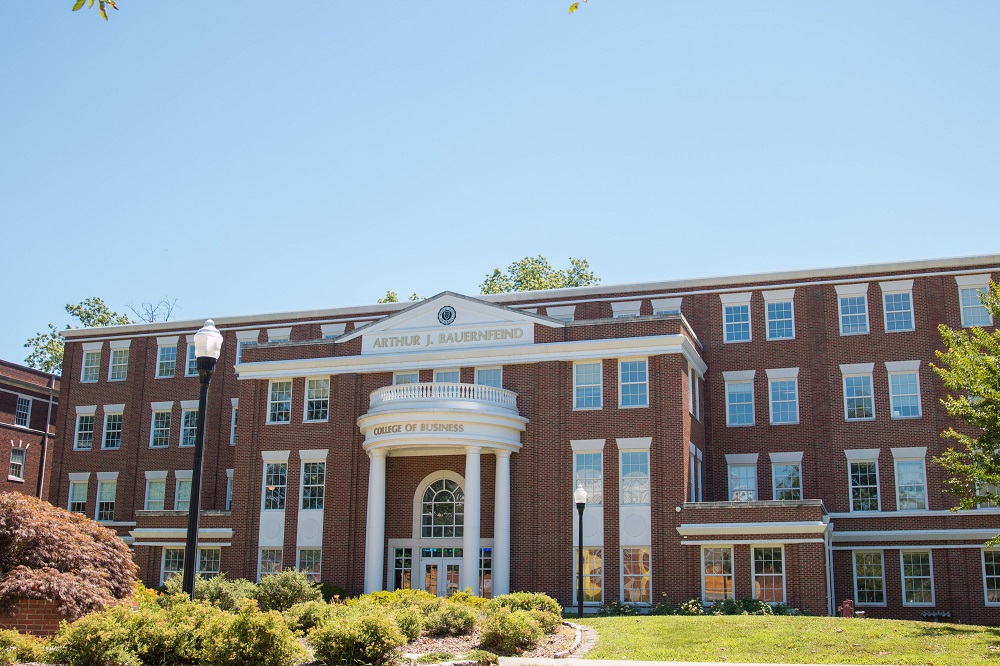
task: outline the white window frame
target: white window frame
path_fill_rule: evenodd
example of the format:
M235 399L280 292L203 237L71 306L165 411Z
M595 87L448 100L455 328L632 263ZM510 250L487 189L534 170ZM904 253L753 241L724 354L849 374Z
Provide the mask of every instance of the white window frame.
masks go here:
M285 327L281 328L266 329L269 344L270 343L281 343L290 342L290 338L292 327Z
M965 290L974 289L981 292L989 291L991 274L979 274L977 275L960 275L955 277L958 289L958 302L962 327L980 326L983 324L969 323L967 317L967 310L978 306L963 305L962 300L962 292ZM993 325L992 313L982 305L980 305L985 311L988 321L985 325L989 327Z
M329 421L331 392L331 381L329 376L321 376L319 377L306 377L304 381L304 388L305 394L303 404L303 423L321 423ZM326 404L326 417L317 419L308 419L310 403L313 402L319 403L325 400ZM311 398L309 393L313 390L310 384L313 382L325 382L326 394L325 398Z
M154 379L173 378L176 374L178 344L179 336L157 337L157 346L156 369L154 375ZM174 367L172 372L165 374L161 373L161 368L162 364L170 361L164 361L162 357L165 351L173 348L173 353L174 357L173 362Z
M285 379L273 379L269 381L268 386L267 414L266 419L266 424L286 424L291 423L291 418L294 388L294 383L292 379L287 378ZM272 420L273 406L278 402L284 402L284 400L278 401L274 401L274 388L276 384L288 384L288 402L287 419L283 420Z
M322 547L309 546L297 548L296 557L296 569L305 575L307 579L314 583L319 583L321 579L322 569ZM303 551L319 551L319 556L317 563L317 569L314 571L307 571L302 568L302 555Z
M89 489L89 472L81 473L70 473L69 478L69 488L67 504L67 510L82 515L86 515ZM74 501L74 487L75 488L83 487L83 494L82 509L78 511L74 511L73 507Z
M900 564L901 588L902 603L904 607L934 607L936 599L934 577L934 567L932 549L926 548L923 549L903 548L899 550ZM931 598L930 602L908 602L906 599L906 583L907 577L905 572L904 555L908 553L913 554L919 553L921 554L926 553L930 572L930 584ZM924 577L913 577L922 579Z
M175 480L175 486L173 511L190 511L191 496L193 489L192 470L177 470L174 472ZM181 496L180 488L185 482L188 488L187 508L180 508Z
M753 341L752 325L751 292L743 292L741 293L726 293L720 294L720 298L722 306L722 336L724 344L734 344ZM745 307L747 316L747 339L730 339L730 334L727 309Z
M197 361L196 350L194 342L194 335L186 335L185 368L184 377L194 377L198 376L197 367Z
M689 441L689 502L703 502L703 455L702 451Z
M108 382L118 382L127 381L130 356L129 352L130 340L114 340L110 341L110 348L108 372ZM124 374L118 377L115 376L116 372L116 367L120 369L124 366ZM120 358L124 356L124 362L120 362L116 363L116 357Z
M166 495L166 483L167 471L145 471L145 490L143 504L143 511L161 511L166 509L165 499ZM161 505L159 509L150 508L150 488L154 485L158 485L162 487Z
M754 382L755 370L749 370L745 371L723 371L726 412L726 427L746 427L755 425L756 415L755 405ZM748 423L733 423L729 389L731 384L748 384L750 388L751 421Z
M585 553L588 551L600 551L600 558L601 562L600 573L595 575L594 574L584 573L584 590L586 591L587 584L586 583L588 579L596 579L600 581L600 588L601 594L599 600L590 600L584 599L584 605L588 607L599 606L604 603L605 596L604 594L605 590L604 573L606 568L605 559L605 547L601 545L585 545L583 549ZM578 546L574 546L573 553L573 573L574 577L573 594L573 603L578 605L578 585L574 582L579 580L579 555L580 551Z
M764 313L765 317L765 339L769 341L792 340L796 338L794 295L795 289L765 291L761 292L765 303ZM772 337L770 324L772 320L769 306L773 304L777 305L786 303L790 306L791 336L778 336Z
M852 283L836 285L834 286L837 296L838 326L838 330L841 336L867 335L871 332L870 313L870 307L867 296L869 283ZM856 316L856 314L845 315L843 308L845 298L859 298L863 299L865 306L865 331L859 331L845 332L844 321L844 316Z
M117 472L111 473L98 473L97 496L96 494L94 521L104 523L114 522L114 514L116 509L117 499ZM102 499L101 501L101 490L109 485L113 485L115 490L114 497L115 499L111 501L111 519L100 519ZM109 478L102 478L102 475L107 475Z
M92 342L90 343L83 343L83 354L82 358L80 379L81 383L94 383L99 382L101 362L100 360L103 342ZM88 370L94 370L94 376L88 379ZM88 359L94 359L92 363L88 363Z
M346 329L346 322L342 322L340 323L333 323L321 324L321 339L326 340L334 339L343 335Z
M476 385L493 386L496 388L503 388L503 370L502 366L489 366L487 367L479 367L475 368L475 381ZM485 384L480 381L480 372L491 372L493 371L498 371L500 380L498 385L494 386L494 384Z
M729 551L729 556L730 571L727 575L724 570L720 574L712 573L711 575L721 575L723 578L723 599L736 599L735 590L735 574L734 551L733 545L724 543L705 545L701 545L700 568L701 598L702 603L707 605L712 603L718 599L710 599L707 597L706 574L707 576L705 555L707 550L718 550ZM731 581L727 592L725 580ZM722 561L725 562L724 556Z
M574 321L576 305L569 305L567 306L551 306L546 308L546 315L551 318L561 321L566 322Z
M840 365L842 376L842 390L844 414L844 419L849 422L872 421L876 420L875 401L875 391L873 375L874 363L860 363L856 364L844 364ZM872 412L870 417L855 418L851 418L848 403L847 382L848 378L855 378L858 377L867 377L869 383Z
M861 515L877 512L881 512L881 475L879 461L880 449L848 449L844 451L847 462L848 498L849 512ZM877 493L876 509L855 509L853 499L853 481L851 467L853 463L862 464L873 464L875 471L875 486Z
M312 457L302 458L300 464L299 500L298 505L300 511L321 511L324 509L326 496L325 491L327 479L326 451L323 451L324 457ZM305 507L305 498L306 485L305 468L306 464L323 464L323 482L321 485L317 484L310 484L308 487L320 487L322 492L320 499L321 506L317 507ZM317 452L311 451L307 452L303 451L302 454L308 453L313 455ZM286 486L286 508L287 506L287 484Z
M752 592L754 600L760 598L757 586L757 580L758 576L765 577L776 577L775 574L767 574L763 573L759 574L756 571L756 560L755 555L756 551L766 549L776 549L780 551L781 555L781 572L780 576L782 584L781 588L782 594L781 600L767 601L767 603L787 603L787 557L784 544L756 544L751 547L751 554L750 561L752 584Z
M197 437L198 415L198 400L181 401L181 416L179 438L178 443L180 448L189 448L195 446ZM185 433L190 434L190 443L185 444ZM188 417L190 416L193 424L188 424Z
M258 584L264 575L271 575L280 572L283 567L283 547L260 547L258 550L258 559L257 580ZM277 571L270 571L265 574L262 570L263 560L263 555L264 551L277 551L279 554Z
M695 417L698 422L702 422L702 409L701 402L702 380L700 376L696 373L694 383L695 385L694 389L695 401Z
M641 301L616 301L610 302L614 319L636 317L640 316L641 305Z
M929 490L927 480L926 457L927 447L894 447L892 449L896 507L897 511L921 513L929 510ZM922 468L923 494L923 508L905 509L900 509L900 484L899 463L919 462Z
M30 428L30 422L33 399L29 396L21 395L17 395L16 399L14 425L26 428ZM26 403L26 409L22 410L22 405ZM19 422L22 420L22 412L23 414L23 423Z
M124 404L118 405L105 405L103 410L104 414L103 425L100 450L121 450L124 434ZM118 446L113 447L106 446L108 439L108 433L113 432L109 427L109 417L119 416L118 440Z
M652 437L642 438L617 438L616 443L618 450L618 466L619 506L651 506L652 473L650 452L649 454ZM642 502L624 502L625 479L623 458L625 454L645 454L646 472L645 480L646 484L645 493L648 501Z
M625 603L636 604L642 606L646 606L652 604L652 583L653 577L652 554L651 545L628 545L619 547L619 562L620 594L619 598ZM649 600L634 601L625 599L625 579L626 575L624 569L624 554L625 550L630 550L645 551L649 559L648 573L644 574L633 574L630 576L642 578L647 576L649 580Z
M602 506L605 467L603 463L603 449L605 440L572 440L571 444L573 456L573 488L576 489L580 484L580 468L578 464L578 456L585 455L596 455L600 465L600 477L596 479L589 477L584 478L584 488L588 490L587 505ZM595 495L589 488L594 485L594 480L599 489L599 494Z
M681 315L681 310L683 297L670 297L672 298L651 299L651 304L654 315Z
M887 604L887 595L885 571L885 561L884 550L880 549L866 548L851 549L852 567L852 575L855 605L869 607L885 607ZM857 562L856 554L861 552L868 553L878 553L881 561L882 602L865 602L859 601Z
M172 569L168 572L172 575L183 575L183 570L184 552L185 548L183 546L179 547L163 547L161 552L160 583L162 586L168 580L166 567L168 551L173 552L180 551L180 555L181 569L177 570Z
M916 326L913 296L912 291L913 279L900 281L882 282L879 283L882 294L882 303L884 331L887 333L906 332L910 332L914 331ZM910 328L899 328L890 330L889 326L888 307L888 297L900 294L906 294L909 300L909 306Z
M225 511L231 511L233 492L234 469L226 469L227 481L225 505Z
M238 398L231 398L231 413L230 434L230 438L229 442L230 446L235 446L236 442L236 431L238 420Z
M11 449L7 480L12 481L22 482L25 480L26 454L28 449L16 447L12 447ZM20 466L20 474L16 473L15 465ZM20 460L15 462L15 453L17 453Z
M984 604L988 607L1000 607L1000 550L985 548L979 550L981 554L982 579L984 594ZM985 557L987 552L993 553L997 561L997 575L988 577L987 575ZM998 601L989 601L989 595L988 578L995 578L998 592Z
M94 440L94 436L96 432L96 405L91 405L87 406L76 406L76 418L75 431L73 443L73 450L82 451L88 451L93 449ZM85 448L79 446L80 440L80 427L81 417L90 417L91 423L90 438L90 445Z
M151 403L151 413L149 443L149 448L159 449L168 448L172 427L172 410L173 402L167 401L165 402L157 402ZM157 415L167 414L168 420L166 431L166 444L162 446L154 446L157 432Z
M461 383L461 370L457 367L452 369L437 369L433 371L433 377L432 381L435 383ZM455 382L445 382L438 378L445 374L457 374L458 376Z
M735 502L759 501L760 497L759 476L758 462L759 458L759 453L749 453L747 454L726 454L727 470L727 493L728 501ZM735 467L752 469L754 482L753 497L747 498L741 496L737 499L735 493L745 493L746 489L732 488L732 471Z
M215 576L221 573L221 547L215 547L207 546L198 548L198 556L196 560L196 577L204 577L207 572L210 576ZM160 578L161 585L165 584L166 580L166 556L168 551L180 551L180 558L183 566L185 546L162 547L161 557ZM214 551L219 553L218 560L220 564L220 571L206 571L202 569L202 554L209 551ZM183 575L183 569L175 571L171 569L170 574Z
M263 467L261 493L261 511L286 511L288 504L288 464L287 459L280 460L278 459L272 459L263 461ZM282 501L282 506L278 508L268 508L266 504L267 498L267 469L269 465L273 465L277 466L284 465L285 469L285 483L282 485L274 484L273 488L283 487L285 490Z
M236 349L236 364L242 363L242 354L245 348L251 346L255 346L259 344L259 330L239 330L235 332L237 340Z
M798 391L798 380L799 368L794 368L772 369L765 370L768 380L769 423L772 425L795 425L800 423L800 403ZM785 383L790 382L794 383L795 405L795 416L794 420L788 421L775 421L774 398L774 384L781 382Z
M589 361L581 361L573 363L573 411L580 411L599 410L603 408L603 362L600 360L591 360ZM599 394L598 406L579 406L577 399L577 388L584 388L593 387L597 387ZM578 378L579 367L583 365L596 365L598 368L598 384L587 384L579 385Z
M907 361L885 362L888 376L887 386L889 394L890 404L890 418L895 419L902 420L922 418L922 400L919 371L921 360ZM896 416L896 397L893 392L893 376L913 375L916 380L917 414L912 416Z
M618 409L648 408L650 403L650 380L649 361L647 357L641 357L637 358L624 358L618 359ZM637 363L642 362L644 366L645 381L641 382L628 382L629 385L645 385L644 401L643 403L632 405L627 405L623 404L623 389L625 385L623 367L624 363Z
M769 456L771 464L771 479L772 499L779 501L778 495L781 490L790 490L777 488L777 479L776 468L781 467L798 467L799 492L799 496L798 500L779 500L782 501L799 501L804 499L804 482L802 476L802 464L803 452L771 452Z
M399 371L393 373L393 385L415 384L420 382L419 371ZM412 376L416 378L414 382L406 381L400 381L400 378Z
M695 401L694 395L695 389L694 373L692 365L689 363L687 368L688 382L688 406L689 414L694 415L695 409L694 403Z

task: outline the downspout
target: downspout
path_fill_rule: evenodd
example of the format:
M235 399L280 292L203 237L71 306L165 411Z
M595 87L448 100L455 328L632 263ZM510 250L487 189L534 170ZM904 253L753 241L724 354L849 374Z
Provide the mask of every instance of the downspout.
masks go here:
M827 594L828 608L828 616L835 616L835 595L833 587L834 580L833 571L832 531L834 525L828 523L827 529L824 533L824 541L826 561Z
M47 451L50 437L52 437L51 428L51 417L55 395L55 383L56 379L55 375L50 375L49 387L51 390L48 401L47 418L45 428L45 435L42 442L41 458L37 491L37 497L43 500L45 466L47 461Z

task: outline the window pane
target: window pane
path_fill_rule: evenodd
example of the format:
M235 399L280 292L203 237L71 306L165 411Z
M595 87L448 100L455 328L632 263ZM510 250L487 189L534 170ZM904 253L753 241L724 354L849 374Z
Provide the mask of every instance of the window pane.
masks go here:
M489 386L497 388L502 388L502 370L499 368L492 368L488 369L476 369L476 383L480 385Z
M649 489L649 460L647 451L621 451L621 504L649 504L650 500Z
M732 548L703 548L703 600L709 602L726 599L734 599L732 564Z
M903 594L904 603L911 604L933 604L933 590L930 551L919 552L903 551L901 555L903 581L904 585Z
M872 382L870 375L861 375L859 376L848 376L844 378L846 409L846 420L857 420L870 419L874 417Z
M757 501L757 470L755 465L751 464L734 464L729 466L729 488L731 501Z
M972 326L992 326L992 317L990 313L982 303L979 296L987 292L987 287L972 287L960 289L961 301L961 311L962 325L967 327Z
M774 483L774 499L779 500L801 500L802 496L800 464L777 464L772 466Z
M911 299L911 293L906 293L890 293L884 295L884 302L886 325L886 331L909 331L914 330Z
M896 460L895 469L897 489L898 510L922 510L927 508L925 476L925 465L923 460Z
M794 337L794 330L792 308L792 302L767 302L767 311L768 339L790 339Z
M852 462L850 466L852 503L852 511L877 511L879 507L879 492L877 472L877 464L873 462Z
M602 404L601 363L590 363L588 364L578 364L574 366L575 372L575 408L582 409L600 408Z
M867 301L867 296L851 296L840 298L840 308L841 334L864 334L868 333Z
M885 603L882 556L882 551L855 551L854 557L855 584L857 592L856 603L861 604L880 604Z
M910 418L920 416L920 403L917 373L894 373L889 375L891 405L893 418Z
M744 305L728 305L724 307L725 329L725 342L749 341L751 339L750 326L749 304Z
M264 510L285 510L285 495L287 483L287 463L267 463L265 467L264 484L265 482L264 497Z
M770 382L771 396L771 422L775 424L790 423L797 423L799 419L797 395L797 379L779 380Z
M784 587L783 554L782 548L778 547L753 548L754 568L754 598L768 602L784 602Z
M627 603L648 603L651 599L650 550L647 546L640 548L622 548L623 600Z
M168 347L160 347L158 353L157 372L156 377L174 377L176 366L177 346L170 346Z
M603 501L603 486L602 453L578 453L574 455L575 468L575 479L574 488L582 485L587 492L587 504L601 505Z
M648 406L647 371L646 360L639 361L627 361L621 362L620 367L621 390L620 401L621 406Z
M733 426L750 425L754 424L753 397L752 382L726 382L727 396L727 425Z
M273 382L270 387L269 422L290 422L292 382Z
M327 420L329 407L330 385L330 379L313 379L307 381L306 410L306 421L322 421Z

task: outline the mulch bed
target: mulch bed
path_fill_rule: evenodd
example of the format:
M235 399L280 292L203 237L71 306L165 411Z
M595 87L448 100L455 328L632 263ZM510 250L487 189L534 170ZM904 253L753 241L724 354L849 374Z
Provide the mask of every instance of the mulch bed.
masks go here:
M445 652L455 655L466 655L471 651L479 648L479 635L478 630L474 630L471 634L457 637L433 637L423 636L403 647L402 652L406 655L418 656L424 654L436 652ZM543 658L552 657L571 648L575 638L575 629L561 624L559 630L552 634L545 635L534 648L516 656L531 658Z

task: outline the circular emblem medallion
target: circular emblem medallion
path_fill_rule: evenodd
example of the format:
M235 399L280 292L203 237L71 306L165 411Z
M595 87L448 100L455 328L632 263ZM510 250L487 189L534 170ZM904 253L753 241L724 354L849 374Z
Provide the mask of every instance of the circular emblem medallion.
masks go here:
M443 325L450 325L456 319L456 310L451 306L444 306L439 311L437 317L439 322Z

